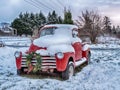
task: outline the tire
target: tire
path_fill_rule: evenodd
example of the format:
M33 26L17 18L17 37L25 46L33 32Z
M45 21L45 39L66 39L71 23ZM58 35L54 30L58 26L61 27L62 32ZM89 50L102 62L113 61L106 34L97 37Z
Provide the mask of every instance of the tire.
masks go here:
M21 70L19 69L17 69L17 75L21 75Z
M88 55L87 58L88 56L87 64L90 64L91 62L91 55L90 51Z
M23 73L23 69L17 69L17 75L22 75Z
M69 62L69 64L67 66L66 70L62 72L62 78L63 80L67 80L68 79L74 75L74 67L73 62Z

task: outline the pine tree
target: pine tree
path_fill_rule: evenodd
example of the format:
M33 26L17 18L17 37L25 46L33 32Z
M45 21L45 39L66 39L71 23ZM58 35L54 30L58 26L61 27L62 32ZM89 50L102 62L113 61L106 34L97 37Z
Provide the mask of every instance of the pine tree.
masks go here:
M64 16L64 24L73 24L72 15L69 9L67 12L65 9Z
M31 26L32 29L36 24L35 21L36 16L35 18L35 15L32 13L30 13L29 22Z
M105 16L103 22L104 25L103 29L105 33L109 33L110 35L111 31L111 22L109 17Z
M59 23L58 20L58 16L54 10L52 13L52 15L49 11L48 17L47 21L48 19L48 23L56 24Z
M24 33L23 32L22 28L24 27L20 19L16 18L11 24L12 27L17 29L18 36L19 34L20 36Z
M31 27L32 24L31 23L30 14L26 12L27 13L22 14L21 12L18 19L17 17L11 24L12 27L17 29L17 34L20 35L24 34L27 35L32 35L32 25Z
M55 11L54 11L51 13L49 12L47 19L44 14L40 11L40 12L35 14L33 13L27 13L29 12L24 13L20 13L18 18L15 19L11 24L12 27L17 29L18 33L18 35L23 35L21 34L29 35L27 34L32 35L32 33L34 29L38 29L46 23L48 22L51 23L55 23L53 24L61 23L59 24L63 23L63 21L61 17L57 15Z
M63 20L60 15L58 18L58 23L61 24L63 23Z
M54 23L54 24L58 23L58 17L55 11L53 11L52 14L52 19Z
M117 33L116 30L115 26L113 25L112 29L112 33L115 34Z
M47 23L53 22L52 21L52 16L50 12L49 11L47 18Z
M42 12L40 11L38 19L39 23L40 26L46 23L46 18Z
M22 11L19 15L19 18L22 19L23 19L23 16Z

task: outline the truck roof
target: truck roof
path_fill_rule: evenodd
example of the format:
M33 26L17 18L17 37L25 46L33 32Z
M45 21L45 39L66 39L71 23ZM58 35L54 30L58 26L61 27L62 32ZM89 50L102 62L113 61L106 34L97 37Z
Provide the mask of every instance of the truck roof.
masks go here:
M62 27L64 28L75 29L73 28L77 29L79 28L75 25L67 24L50 24L48 25L43 26L46 27L59 27L57 28Z

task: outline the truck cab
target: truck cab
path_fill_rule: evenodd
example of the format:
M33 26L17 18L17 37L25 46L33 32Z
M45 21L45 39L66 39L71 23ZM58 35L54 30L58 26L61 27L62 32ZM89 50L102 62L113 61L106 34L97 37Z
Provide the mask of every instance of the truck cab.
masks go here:
M15 54L16 61L17 73L20 74L21 72L25 72L29 74L31 72L40 72L53 73L57 72L61 73L63 79L69 79L69 77L73 76L75 68L86 62L89 62L90 58L90 50L88 45L87 44L83 44L81 39L78 36L78 27L74 25L62 24L52 24L50 25L46 25L42 28L40 30L39 34L39 38L35 39L29 48L29 50L23 53L23 52L16 51Z

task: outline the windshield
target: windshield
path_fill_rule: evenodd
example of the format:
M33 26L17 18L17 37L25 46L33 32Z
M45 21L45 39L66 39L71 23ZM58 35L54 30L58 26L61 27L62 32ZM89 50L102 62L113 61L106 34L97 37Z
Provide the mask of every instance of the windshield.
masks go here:
M58 29L55 27L49 27L51 28L46 28L42 29L40 33L40 37L48 35L54 35L55 29Z

